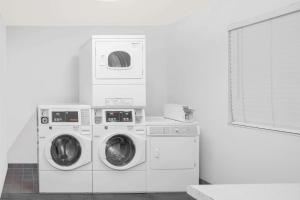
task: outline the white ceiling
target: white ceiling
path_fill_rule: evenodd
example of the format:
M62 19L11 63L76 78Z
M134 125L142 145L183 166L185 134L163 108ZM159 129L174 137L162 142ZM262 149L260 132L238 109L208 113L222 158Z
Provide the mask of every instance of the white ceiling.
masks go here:
M39 26L56 25L164 25L172 23L188 15L204 4L204 0L108 0L104 1L96 0L0 0L0 12L7 25L35 25Z

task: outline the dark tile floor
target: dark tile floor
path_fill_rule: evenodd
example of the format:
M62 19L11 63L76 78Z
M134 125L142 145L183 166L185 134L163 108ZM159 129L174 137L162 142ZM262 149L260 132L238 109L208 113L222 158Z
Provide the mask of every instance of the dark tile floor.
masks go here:
M28 194L23 194L5 195L0 199L7 200L193 200L193 198L189 197L187 194L183 193L158 193L136 194L30 194L26 193Z
M10 164L9 167L4 186L2 195L0 200L194 200L185 193L160 193L126 194L63 194L40 194L38 190L38 169L36 164L18 164L16 165Z
M36 164L9 164L5 182L3 189L3 193L23 193L21 194L30 193L38 193L38 169Z

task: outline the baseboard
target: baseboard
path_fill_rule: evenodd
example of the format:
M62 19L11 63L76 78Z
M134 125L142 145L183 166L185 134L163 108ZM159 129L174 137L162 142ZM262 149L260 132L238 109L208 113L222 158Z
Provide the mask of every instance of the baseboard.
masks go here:
M8 169L24 168L31 168L33 169L38 168L38 164L36 163L25 163L27 164L21 163L9 163L8 165Z
M0 197L2 197L3 188L4 186L7 173L8 167L7 162L4 167L3 171L0 172L1 174L0 175L1 177L0 180L1 178L0 183Z
M199 179L199 184L202 185L206 185L210 184L210 183L202 179Z

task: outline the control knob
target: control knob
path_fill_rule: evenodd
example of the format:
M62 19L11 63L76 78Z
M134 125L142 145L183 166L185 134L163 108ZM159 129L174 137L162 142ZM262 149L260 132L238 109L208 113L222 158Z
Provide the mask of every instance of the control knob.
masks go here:
M41 119L41 123L44 124L48 124L49 120L48 121L48 117L42 117Z

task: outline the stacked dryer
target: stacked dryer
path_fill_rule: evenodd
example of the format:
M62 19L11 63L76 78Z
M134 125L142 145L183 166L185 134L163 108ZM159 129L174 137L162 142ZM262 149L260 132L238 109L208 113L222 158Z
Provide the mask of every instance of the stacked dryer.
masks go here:
M145 70L145 36L139 36L135 35L133 36L94 36L82 47L80 55L80 102L96 107L113 108L125 108L146 107L146 101Z
M82 48L80 54L80 103L88 104L92 106L93 144L92 156L93 162L93 192L146 192L146 141L145 118L146 95L145 76L145 36L134 35L132 36L93 36Z

